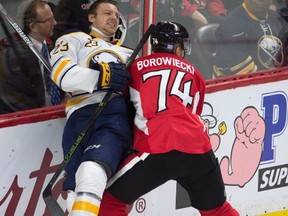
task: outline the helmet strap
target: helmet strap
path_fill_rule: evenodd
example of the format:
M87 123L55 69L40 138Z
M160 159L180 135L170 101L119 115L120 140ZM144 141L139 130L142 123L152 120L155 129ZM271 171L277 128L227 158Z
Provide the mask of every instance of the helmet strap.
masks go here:
M113 38L115 34L114 34L110 36L105 34L97 28L91 25L90 28L90 29L96 33L97 34L92 34L94 37L94 35L99 38L110 38L110 42L112 38L113 41Z

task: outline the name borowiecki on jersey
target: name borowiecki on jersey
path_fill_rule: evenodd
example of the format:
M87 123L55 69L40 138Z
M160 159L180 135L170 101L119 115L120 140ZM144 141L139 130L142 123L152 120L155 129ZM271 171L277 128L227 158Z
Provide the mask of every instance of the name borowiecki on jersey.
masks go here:
M51 76L54 82L63 90L70 93L71 97L67 102L66 107L66 114L68 119L72 112L84 106L91 104L99 103L107 92L107 90L103 89L99 90L97 87L99 75L100 71L92 69L95 63L106 62L114 62L125 63L132 54L133 50L119 45L119 43L113 44L105 41L99 38L95 38L83 32L76 31L74 32L68 33L58 38L55 44L55 48L51 52L51 58L52 72ZM115 92L113 96L117 95Z

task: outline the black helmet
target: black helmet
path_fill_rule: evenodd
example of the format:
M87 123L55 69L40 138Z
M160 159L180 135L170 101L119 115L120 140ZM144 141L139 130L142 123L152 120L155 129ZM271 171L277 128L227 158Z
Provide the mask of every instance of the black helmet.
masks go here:
M178 23L174 22L160 21L162 22L158 22L156 26L156 30L151 34L150 43L151 43L153 52L165 52L174 53L174 45L175 43L179 43L181 44L183 49L187 52L186 47L187 49L189 45L185 45L189 40L189 34L185 27Z

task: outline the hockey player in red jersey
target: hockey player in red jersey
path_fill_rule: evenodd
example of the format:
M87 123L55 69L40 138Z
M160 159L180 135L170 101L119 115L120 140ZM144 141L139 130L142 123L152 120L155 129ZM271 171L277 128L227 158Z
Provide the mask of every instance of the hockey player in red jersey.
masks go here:
M126 216L125 204L131 204L141 196L170 180L176 180L189 194L191 205L199 211L202 216L239 216L238 212L226 201L225 189L217 159L212 150L208 134L200 117L203 107L205 92L205 83L198 70L184 59L188 46L189 36L187 30L180 24L173 22L159 22L156 26L156 30L151 36L151 43L154 54L136 59L130 69L132 79L129 86L131 99L136 109L134 139L134 151L120 166L117 172L108 182L106 191L101 203L100 216Z

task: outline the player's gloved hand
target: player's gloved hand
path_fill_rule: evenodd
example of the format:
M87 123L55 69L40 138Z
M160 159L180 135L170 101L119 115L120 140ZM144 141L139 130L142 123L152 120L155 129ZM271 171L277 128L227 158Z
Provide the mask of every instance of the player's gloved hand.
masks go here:
M98 88L109 87L113 89L115 91L123 91L131 78L131 76L127 71L124 64L120 63L111 62L107 63L101 63L95 64L94 69L100 70L100 74L98 84Z

